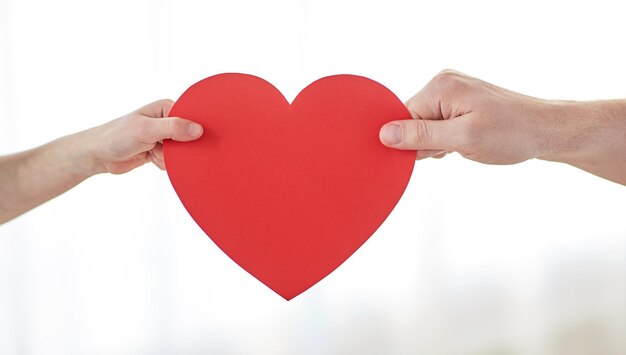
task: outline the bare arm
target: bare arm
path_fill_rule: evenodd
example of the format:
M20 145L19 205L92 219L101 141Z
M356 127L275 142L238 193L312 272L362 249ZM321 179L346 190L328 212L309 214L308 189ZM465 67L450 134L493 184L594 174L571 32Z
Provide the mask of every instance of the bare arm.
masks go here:
M488 164L514 164L533 158L566 163L615 182L626 185L626 100L590 101L586 102L542 100L516 93L454 71L446 70L438 75L406 103L414 119L388 123L381 129L380 136L382 143L390 147L400 149L417 150L417 159L429 157L442 157L448 152L456 151L466 158Z
M32 150L7 156L0 157L0 224L5 222L51 199L75 186L92 175L107 172L118 174L124 173L151 161L164 170L161 140L170 138L181 141L188 141L196 139L202 134L202 127L192 122L179 118L167 117L173 104L171 100L160 100L122 117L98 127L64 137Z

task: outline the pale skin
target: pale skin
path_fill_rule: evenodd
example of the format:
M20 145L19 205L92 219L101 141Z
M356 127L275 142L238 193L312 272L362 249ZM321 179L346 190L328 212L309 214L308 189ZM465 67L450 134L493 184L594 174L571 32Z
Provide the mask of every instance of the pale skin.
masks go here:
M414 119L390 122L381 128L380 135L381 142L391 148L417 151L417 160L432 157L441 158L449 152L457 152L465 158L488 164L515 164L534 158L565 163L612 181L626 185L626 100L584 101L549 101L519 94L452 70L444 70L436 76L421 90L405 103Z
M162 141L167 138L185 142L199 138L203 131L202 126L190 121L176 117L168 117L173 104L172 100L160 100L145 106L129 114L100 126L64 137L37 148L20 153L0 157L0 223L6 222L70 189L91 176L102 173L122 174L132 170L148 162L152 162L161 169L165 169L162 147Z
M589 101L585 102L543 100L516 93L454 71L447 70L440 73L406 103L413 119L393 121L382 127L380 133L381 142L391 148L416 151L416 158L441 157L450 152L458 152L464 157L478 162L490 164L516 164L533 158L566 163L626 186L626 100ZM149 162L165 170L161 141L168 139L185 142L199 138L203 131L200 125L182 118L168 117L173 101L160 100L103 125L64 137L32 150L7 156L0 157L0 225L70 189L91 176L102 173L123 174Z

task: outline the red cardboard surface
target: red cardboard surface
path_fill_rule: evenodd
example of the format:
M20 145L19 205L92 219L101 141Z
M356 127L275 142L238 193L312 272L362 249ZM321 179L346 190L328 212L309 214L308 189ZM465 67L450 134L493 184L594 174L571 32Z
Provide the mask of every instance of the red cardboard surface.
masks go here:
M387 121L412 118L401 101L388 89L373 80L353 75L336 75L319 79L302 90L291 105L273 85L262 79L251 75L230 73L212 76L192 85L177 101L170 114L200 123L204 128L204 135L198 141L182 143L169 140L164 142L164 155L169 177L184 206L200 227L231 259L278 294L288 300L307 290L334 270L359 248L381 225L401 197L410 178L415 160L415 152L394 150L381 145L378 136L379 130Z

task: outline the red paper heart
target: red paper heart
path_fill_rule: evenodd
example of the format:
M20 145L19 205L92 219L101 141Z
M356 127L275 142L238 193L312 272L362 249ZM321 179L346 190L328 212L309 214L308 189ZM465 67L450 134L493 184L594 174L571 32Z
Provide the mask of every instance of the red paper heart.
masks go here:
M291 105L273 85L258 77L242 74L220 74L205 79L191 86L174 105L170 114L200 123L204 128L204 135L198 141L182 143L169 140L164 143L164 155L169 177L180 199L193 218L212 240L236 263L274 291L288 300L303 292L332 272L362 245L381 225L401 197L411 176L415 158L415 152L393 150L382 145L377 136L383 123L397 119L411 119L410 113L392 92L380 84L367 78L350 75L336 75L317 80L301 91Z

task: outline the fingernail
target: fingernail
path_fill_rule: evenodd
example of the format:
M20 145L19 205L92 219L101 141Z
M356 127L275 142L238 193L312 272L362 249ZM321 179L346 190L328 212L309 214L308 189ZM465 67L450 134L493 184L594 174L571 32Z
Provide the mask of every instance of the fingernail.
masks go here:
M198 124L193 123L189 125L188 130L189 134L194 137L200 136L203 130L202 126Z
M381 137L384 144L391 145L399 144L402 140L402 128L397 124L388 124L382 127Z

